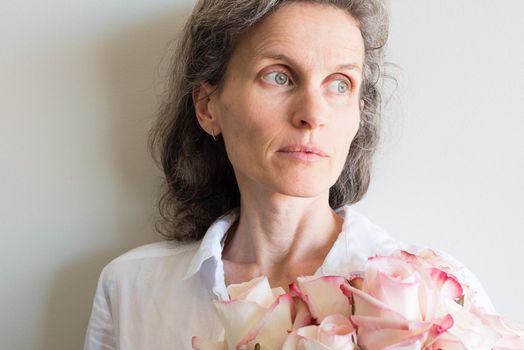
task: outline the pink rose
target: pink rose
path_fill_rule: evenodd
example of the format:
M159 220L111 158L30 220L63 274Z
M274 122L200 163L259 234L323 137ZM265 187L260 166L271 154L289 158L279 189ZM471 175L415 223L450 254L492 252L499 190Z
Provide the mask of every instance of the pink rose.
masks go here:
M354 313L351 319L358 329L357 333L359 345L371 349L387 349L397 347L409 349L418 349L429 345L448 331L453 325L454 321L443 306L445 300L452 302L460 298L462 290L457 280L451 275L434 267L429 268L420 264L414 259L404 259L400 257L392 256L388 257L374 257L369 259L363 276L351 276L351 287L341 286L354 307Z
M489 325L498 333L500 337L494 346L493 350L520 350L524 349L524 328L521 327L502 317L495 315L484 315L482 318L485 324Z
M351 315L351 307L346 297L339 287L343 285L349 286L347 279L340 276L323 276L321 277L309 276L307 277L298 277L297 282L290 285L290 292L302 300L309 311L309 321L312 322L316 321L317 324L321 323L326 316L338 314L348 317ZM304 325L308 319L307 315L303 315L304 320L299 320L300 326Z
M455 336L448 334L450 333L446 333L435 339L433 343L430 344L423 350L468 350L462 341Z
M427 321L437 317L445 316L445 313L439 312L438 308L442 300L459 301L463 295L463 289L456 277L451 274L425 263L423 259L417 257L413 259L405 258L409 253L401 251L402 256L375 257L369 258L364 273L365 279L358 275L351 277L353 285L361 284L360 289L386 304L409 320Z
M292 320L293 302L291 296L281 288L271 289L266 277L259 277L245 283L228 286L230 301L215 301L214 303L225 330L225 340L221 342L214 342L206 341L198 337L193 337L192 347L197 350L248 349L254 349L256 344L260 344L261 349L279 349L292 328Z
M463 273L464 267L452 263L448 260L438 255L432 249L424 249L416 255L403 250L397 251L394 255L416 266L421 270L428 270L435 269L439 271L444 275L450 276L454 279ZM466 285L462 280L460 284L457 283L449 284L443 287L452 287L449 292L464 296L462 302L468 307L470 307L474 301L476 292L467 283ZM458 284L460 287L461 291L452 291ZM444 293L446 291L440 291Z
M229 350L225 341L214 342L200 337L194 336L193 335L192 342L192 348L196 350Z
M524 349L524 328L498 315L494 315L485 313L480 309L473 307L470 310L470 316L469 320L475 319L475 323L470 321L469 323L464 322L465 318L460 320L459 325L463 331L475 331L479 333L487 328L489 329L490 338L485 340L486 344L490 346L494 350L520 350ZM484 333L488 333L487 331L483 331Z
M283 350L351 350L356 349L356 330L347 317L340 315L332 315L327 317L318 325L313 325L302 327L289 334L281 349Z
M281 288L271 289L266 277L257 278L248 282L227 287L231 301L215 302L216 309L225 329L225 340L216 342L194 337L193 348L199 350L281 349L286 350L349 350L357 349L406 350L513 350L524 349L524 329L497 315L490 315L479 309L466 297L470 296L452 272L460 270L438 256L433 251L427 250L417 256L401 250L389 257L370 257L362 274L353 274L348 280L342 276L300 277L291 285L289 294Z

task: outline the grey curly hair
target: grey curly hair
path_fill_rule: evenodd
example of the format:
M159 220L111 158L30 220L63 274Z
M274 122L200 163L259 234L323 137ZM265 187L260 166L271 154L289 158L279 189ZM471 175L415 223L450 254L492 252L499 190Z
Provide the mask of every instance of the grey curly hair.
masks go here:
M388 16L383 0L201 0L196 5L180 37L170 72L170 80L166 99L161 106L158 117L150 132L149 147L154 159L160 164L165 175L165 190L159 201L160 220L156 224L156 230L167 239L188 242L201 239L212 222L239 207L240 195L231 163L229 161L223 141L215 142L201 128L196 120L192 90L204 82L217 86L222 82L228 62L239 36L267 16L290 1L304 1L335 6L348 12L359 24L365 47L363 82L360 93L364 102L359 129L352 142L344 168L335 184L330 189L329 204L334 209L346 204L355 203L362 199L369 188L372 159L379 140L381 103L381 88L384 75L384 49L388 36Z

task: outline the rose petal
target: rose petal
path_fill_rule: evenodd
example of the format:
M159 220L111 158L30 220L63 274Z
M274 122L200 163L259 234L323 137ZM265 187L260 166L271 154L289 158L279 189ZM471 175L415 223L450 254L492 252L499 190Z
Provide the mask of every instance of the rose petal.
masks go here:
M429 268L429 275L430 279L435 287L440 291L440 294L451 299L455 301L459 299L463 296L463 290L461 285L456 277L444 271L437 268Z
M397 320L401 320L401 321L406 319L403 315L390 308L390 307L379 300L360 290L350 286L344 285L340 287L346 295L350 293L353 299L354 303L354 310L353 315L359 315L383 318L388 319Z
M274 304L270 307L262 319L250 331L245 338L235 345L237 349L253 349L258 342L262 349L279 349L282 345L292 327L291 312L293 305L293 301L290 295L285 294L278 297Z
M379 279L379 274L390 279L392 283L412 283L416 282L415 275L415 271L412 265L400 259L393 256L378 256L369 258L366 264L364 283L362 290L379 299L380 300L385 301L381 292L382 285Z
M243 283L237 284L232 284L227 287L227 290L231 300L242 300L251 301L256 303L265 308L267 308L273 304L276 298L273 291L270 286L267 277L262 276Z
M308 338L304 338L300 340L299 345L300 343L299 348L303 348L305 350L332 350L327 346L320 343L314 340Z
M302 299L296 297L295 302L295 307L296 313L294 318L293 327L293 331L303 327L313 324L314 320L310 312L309 308Z
M340 276L332 276L312 277L301 277L297 278L298 289L297 294L308 306L312 316L320 323L326 316L334 314L341 314L347 317L351 314L351 307L346 297L342 292L340 288L341 284L349 286L348 280Z
M410 320L422 321L423 319L421 310L418 302L419 298L420 285L416 282L398 282L393 280L383 273L379 273L377 277L377 283L379 286L374 294L380 300L405 317Z
M303 327L289 334L283 345L282 350L351 350L355 349L354 341L356 338L356 332L350 321L345 316L339 315L332 315L325 318L319 327L314 325Z
M298 343L301 338L297 333L297 331L293 331L287 336L282 346L281 350L297 350L298 348Z
M200 337L194 336L192 338L192 348L195 350L227 350L227 345L225 341L220 341L214 342Z
M427 346L426 350L443 350L441 349L450 350L468 350L462 342L456 337L452 335L448 334L444 334L444 335L436 339L431 345Z
M356 340L356 329L346 316L338 315L332 315L325 318L319 326L317 338L319 342L333 350L344 349L354 349L354 340Z
M448 331L450 335L454 336L462 341L466 349L485 350L492 350L496 343L500 339L500 335L493 329L483 323L481 318L463 307L453 302L449 302L449 305L446 306L450 312L454 320L454 326Z
M215 301L214 304L216 308L225 330L225 336L227 344L231 346L238 344L261 319L265 314L267 309L264 308L254 302L239 300L235 301L229 301L223 302L219 301Z
M472 313L479 317L484 325L488 326L496 332L500 337L496 342L493 349L500 349L509 350L524 349L524 330L522 327L499 315L486 314L477 308L472 308Z
M271 290L275 299L281 295L286 294L286 291L281 287L275 287L277 288L272 288Z
M420 290L420 284L421 280L417 269L411 264L398 257L392 256L379 256L368 259L365 270L365 275L362 290L370 295L386 304L391 308L411 320L423 320L420 304L418 303Z
M391 350L400 348L413 349L420 349L423 344L433 335L435 328L433 324L424 322L409 321L407 329L385 328L380 329L379 325L382 320L376 318L377 324L367 328L363 325L367 324L353 317L352 320L356 323L362 323L358 329L358 342L360 347L367 349L391 349ZM369 318L368 321L369 323L372 318Z
M409 330L410 324L408 320L404 319L391 319L379 317L367 316L355 315L350 317L351 321L357 326L355 327L370 330L393 329L405 330Z
M363 331L381 331L386 329L422 332L428 333L424 339L427 344L429 344L442 334L446 333L454 324L453 318L449 314L444 317L433 322L423 322L404 320L396 320L377 317L361 316L351 316L352 322L356 325L359 330L359 334Z

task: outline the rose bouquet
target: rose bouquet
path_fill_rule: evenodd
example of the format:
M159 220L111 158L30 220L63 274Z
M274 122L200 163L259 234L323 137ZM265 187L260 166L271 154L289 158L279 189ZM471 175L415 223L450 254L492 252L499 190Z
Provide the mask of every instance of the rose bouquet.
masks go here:
M474 291L454 276L455 268L429 249L417 256L404 251L399 251L390 256L369 257L364 271L346 276L300 277L289 286L289 293L281 288L271 288L266 277L259 277L245 283L228 286L230 301L214 301L215 305L225 330L225 340L216 342L193 336L192 347L197 350L267 349L342 350L360 349L365 350L393 349L412 350L511 350L524 349L524 329L497 315L487 314L473 303Z

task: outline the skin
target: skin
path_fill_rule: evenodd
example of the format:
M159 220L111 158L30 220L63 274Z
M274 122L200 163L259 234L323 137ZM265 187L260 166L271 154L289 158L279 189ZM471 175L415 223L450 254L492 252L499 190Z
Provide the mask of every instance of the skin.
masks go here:
M193 91L196 114L201 127L211 135L222 134L228 155L234 169L241 195L240 219L232 239L228 239L223 255L226 284L243 282L261 275L267 275L272 286L286 286L298 276L313 274L322 263L341 230L342 220L329 206L329 189L336 181L341 172L352 141L358 129L362 102L359 97L364 56L363 40L356 22L347 12L331 6L301 2L294 2L285 5L265 19L240 39L231 58L222 84L218 88L205 83ZM290 145L307 145L322 150L323 156L313 155L302 150L298 152L282 152L283 148Z

